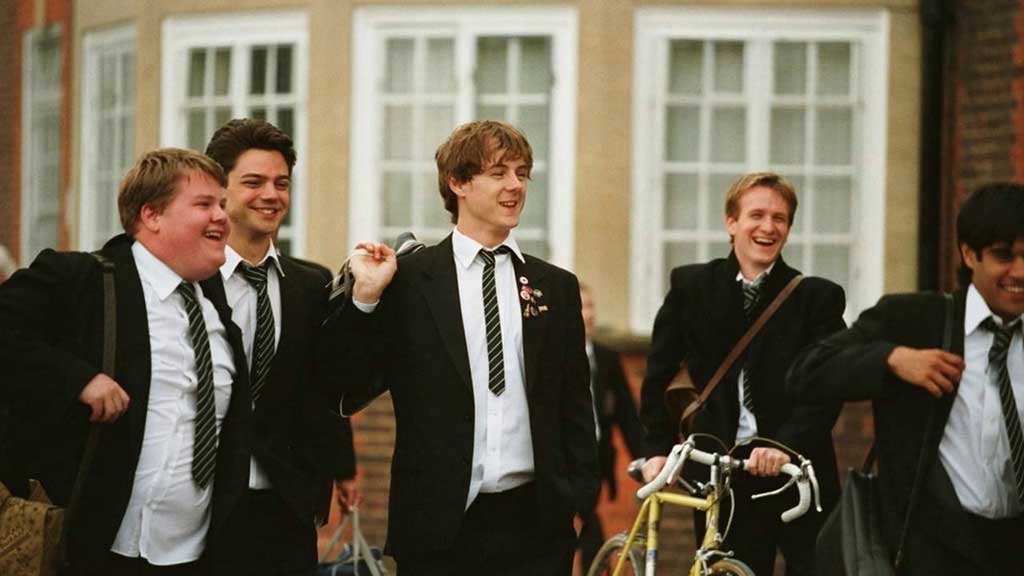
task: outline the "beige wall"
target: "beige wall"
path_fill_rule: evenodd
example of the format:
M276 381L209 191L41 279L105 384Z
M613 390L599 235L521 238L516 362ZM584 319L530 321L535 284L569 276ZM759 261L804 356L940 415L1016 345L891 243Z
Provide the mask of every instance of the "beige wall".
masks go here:
M80 50L83 31L135 20L138 37L137 68L136 149L138 153L159 143L161 20L168 15L273 8L305 7L309 16L310 69L308 150L299 150L300 160L307 162L307 256L334 267L347 251L351 70L352 47L349 41L353 10L356 6L394 4L383 0L357 2L342 0L94 0L76 2L75 41ZM575 268L580 277L592 285L600 299L602 323L622 332L628 326L629 305L628 274L630 267L631 148L633 16L636 7L648 5L690 5L698 3L666 0L579 0L579 50L575 238ZM915 287L917 259L917 212L920 64L917 2L912 0L864 1L723 1L714 5L890 8L891 15L886 200L886 291L907 290ZM71 185L77 188L81 108L76 102ZM566 3L510 0L490 0L457 4L511 4ZM75 99L80 83L81 58L75 58ZM414 0L403 4L438 4L432 0Z

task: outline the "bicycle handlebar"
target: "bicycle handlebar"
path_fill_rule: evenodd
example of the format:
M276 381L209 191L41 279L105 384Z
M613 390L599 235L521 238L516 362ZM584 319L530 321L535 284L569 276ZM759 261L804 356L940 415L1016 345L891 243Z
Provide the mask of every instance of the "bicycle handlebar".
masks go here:
M705 452L695 448L692 439L687 440L673 447L662 470L651 482L641 487L637 492L637 498L643 500L670 484L674 484L687 459L709 466L715 466L727 470L748 469L749 461L731 456ZM821 512L817 481L810 461L802 458L801 465L787 463L781 468L781 472L791 477L780 489L765 493L752 495L753 500L779 494L795 483L799 494L799 503L781 514L782 522L789 522L805 514L810 507L812 495L814 498L817 510Z

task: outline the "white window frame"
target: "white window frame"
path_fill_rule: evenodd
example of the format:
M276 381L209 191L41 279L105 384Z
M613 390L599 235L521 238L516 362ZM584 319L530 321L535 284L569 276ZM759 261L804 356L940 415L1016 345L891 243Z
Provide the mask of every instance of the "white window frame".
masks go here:
M675 39L758 41L837 41L857 43L860 63L853 76L860 82L861 113L854 127L853 167L858 177L853 192L857 212L851 215L850 237L857 239L850 245L851 272L846 314L847 321L876 300L883 292L885 220L889 35L889 16L885 10L767 9L691 7L637 9L634 27L635 45L633 90L632 203L630 294L630 326L635 333L649 333L657 311L669 288L669 278L662 278L663 241L651 238L650 226L660 215L661 186L655 170L657 143L664 140L664 126L658 122L658 64L664 62L667 43ZM760 170L769 165L768 150L748 129L746 171ZM767 127L770 98L754 101L748 121Z
M55 23L43 28L26 31L23 42L22 95L21 178L20 252L22 262L28 262L36 256L30 243L32 239L30 233L34 223L37 204L38 174L33 164L34 136L32 129L34 108L33 104L41 97L34 92L32 73L36 66L34 45L41 35L51 35L60 38L61 47L61 76L67 73L64 69L65 60L63 52L64 30L60 23ZM60 176L58 173L58 227L55 245L46 247L59 249L61 225L60 200ZM58 108L63 107L63 80L57 87ZM57 146L58 166L63 163L62 150L63 146Z
M311 155L306 145L308 138L308 109L309 27L307 14L303 11L262 11L254 13L242 12L208 16L175 16L165 19L162 26L161 145L187 147L187 124L183 103L186 99L188 58L190 48L231 47L232 61L228 95L232 102L231 117L236 118L244 116L248 97L249 57L248 46L268 44L294 44L295 102L293 139L298 157L293 172L290 209L291 255L302 257L306 252L306 212L309 205L308 161L303 161Z
M97 145L99 119L95 105L100 99L100 84L102 80L99 73L100 57L108 51L124 52L129 50L137 54L136 42L137 34L134 24L130 24L107 30L86 33L83 40L84 66L81 80L82 126L80 137L80 152L79 183L80 188L79 233L78 245L86 249L99 249L94 244L97 238L98 229L97 222L100 191L97 189L95 168L99 155L106 151ZM132 115L132 131L135 125L135 103L134 99L129 102L119 102L119 113Z
M572 269L574 252L577 61L577 11L569 7L477 8L368 7L356 9L353 19L353 92L350 178L349 245L364 240L377 240L380 234L381 204L377 191L381 190L380 148L377 136L382 128L382 115L374 97L384 70L384 35L392 30L450 30L456 42L456 81L459 86L472 85L474 43L479 36L551 36L552 69L550 157L555 160L548 163L548 227L549 261L564 268ZM472 91L460 90L454 116L457 125L472 120L475 104Z

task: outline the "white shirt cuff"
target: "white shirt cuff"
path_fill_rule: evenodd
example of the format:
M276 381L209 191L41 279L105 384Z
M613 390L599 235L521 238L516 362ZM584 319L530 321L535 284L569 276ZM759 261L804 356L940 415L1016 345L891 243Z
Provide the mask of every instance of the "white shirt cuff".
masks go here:
M358 301L353 298L352 303L362 312L368 314L374 312L376 308L379 303L379 300L375 302L369 304L363 303Z

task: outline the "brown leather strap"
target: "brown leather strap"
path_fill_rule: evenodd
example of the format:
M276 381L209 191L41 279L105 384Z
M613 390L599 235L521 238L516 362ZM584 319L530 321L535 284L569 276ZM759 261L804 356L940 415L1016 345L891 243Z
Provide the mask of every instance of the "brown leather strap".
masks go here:
M718 368L695 401L686 407L682 415L682 419L687 419L701 407L756 335L780 307L803 279L804 275L798 275L793 278L776 297L741 338Z

